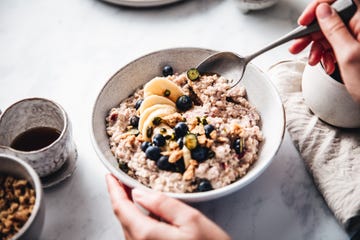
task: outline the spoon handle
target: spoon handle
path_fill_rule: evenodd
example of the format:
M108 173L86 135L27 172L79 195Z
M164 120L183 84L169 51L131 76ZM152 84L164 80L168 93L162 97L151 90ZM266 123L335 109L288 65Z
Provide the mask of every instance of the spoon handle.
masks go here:
M269 50L289 41L294 39L303 37L314 32L321 30L318 23L315 19L312 23L306 26L300 26L296 28L290 32L274 42L268 45L262 49L246 57L247 61L248 62L259 55ZM351 17L356 13L357 7L353 0L336 0L331 6L337 11L344 23L348 23Z

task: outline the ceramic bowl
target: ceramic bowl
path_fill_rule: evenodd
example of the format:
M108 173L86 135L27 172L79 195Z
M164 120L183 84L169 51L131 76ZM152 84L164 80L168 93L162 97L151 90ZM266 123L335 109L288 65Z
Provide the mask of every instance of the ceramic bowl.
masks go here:
M245 13L252 10L259 10L267 8L272 6L278 2L278 0L237 0L238 7L239 7L241 11Z
M182 0L103 0L104 2L108 2L114 4L131 7L156 7L166 5L180 1Z
M327 74L320 63L315 66L311 66L307 64L305 67L302 79L302 91L305 103L315 115L325 122L336 127L349 128L356 128L360 127L360 104L355 102L347 91L344 85Z
M39 178L37 174L33 168L28 164L24 161L14 156L5 154L0 154L0 174L7 176L13 176L21 179L25 179L31 184L35 191L36 197L35 203L31 214L29 218L22 228L11 239L15 240L22 239L39 239L43 226L45 215L45 206L43 192L41 183Z
M195 66L201 61L216 52L212 50L195 48L175 48L154 52L137 59L122 68L110 78L98 95L93 108L92 119L92 138L95 149L99 157L108 170L129 187L142 186L139 182L129 176L118 168L117 162L110 150L108 137L106 133L105 118L108 114L110 109L119 105L120 101L128 97L137 88L156 76L161 76L163 66L170 65L174 68L174 72L183 72L190 68ZM260 147L259 158L248 173L244 177L233 183L222 188L206 192L188 193L165 193L170 196L176 198L189 202L196 202L210 200L235 192L248 184L258 177L269 165L278 149L283 139L285 121L282 103L278 94L268 77L255 66L250 63L241 82L247 88L248 100L256 107L260 114L262 119L262 130L265 138Z

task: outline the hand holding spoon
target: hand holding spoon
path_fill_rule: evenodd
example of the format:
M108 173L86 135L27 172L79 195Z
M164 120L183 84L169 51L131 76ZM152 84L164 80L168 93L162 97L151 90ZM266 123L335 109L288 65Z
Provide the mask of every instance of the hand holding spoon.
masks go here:
M196 67L200 73L216 73L230 80L233 87L239 83L244 75L245 69L248 63L253 59L261 54L282 44L294 39L299 38L320 30L320 26L315 19L312 23L307 26L300 26L296 28L290 32L279 39L256 52L247 56L242 57L232 52L219 52L212 55L207 58ZM341 18L347 24L351 18L355 14L357 7L353 0L337 0L331 6L337 11Z

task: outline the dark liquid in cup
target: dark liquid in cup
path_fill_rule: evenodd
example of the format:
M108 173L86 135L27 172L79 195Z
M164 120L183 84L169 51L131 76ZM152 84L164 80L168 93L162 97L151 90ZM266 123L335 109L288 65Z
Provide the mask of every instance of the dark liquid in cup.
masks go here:
M35 127L37 128L32 128L22 133L16 137L13 141L10 146L11 148L22 151L33 151L38 150L47 146L54 142L60 136L60 132L56 129L48 127Z

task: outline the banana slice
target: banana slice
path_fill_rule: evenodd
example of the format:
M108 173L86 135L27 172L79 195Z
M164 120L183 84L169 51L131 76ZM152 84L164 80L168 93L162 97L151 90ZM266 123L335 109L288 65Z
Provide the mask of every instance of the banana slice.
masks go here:
M149 114L158 109L165 108L169 107L169 105L163 104L156 104L148 108L146 108L140 116L138 127L138 129L141 133L142 131L143 125L145 121L149 115Z
M143 124L142 129L139 128L139 132L140 130L142 134L144 139L147 141L151 140L152 134L153 136L153 132L150 134L151 136L148 136L148 129L154 127L154 123L153 122L154 118L159 117L161 117L160 118L174 113L177 110L173 107L168 106L166 107L157 109L153 111L148 115Z
M144 87L144 97L146 98L147 96L154 95L163 96L168 98L175 103L177 99L181 96L185 94L180 87L171 81L165 78L161 77L155 77L155 78L148 82Z
M154 105L159 104L164 104L169 105L173 107L175 107L175 103L169 99L168 98L156 95L152 95L145 97L144 100L141 105L139 109L140 116L147 108L148 108Z

